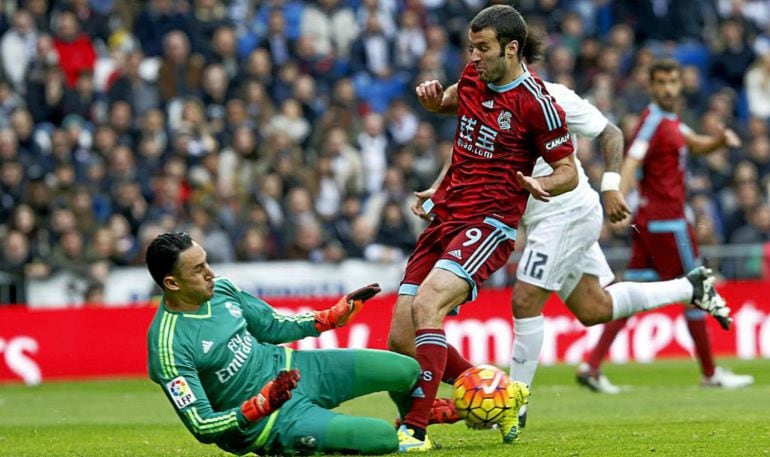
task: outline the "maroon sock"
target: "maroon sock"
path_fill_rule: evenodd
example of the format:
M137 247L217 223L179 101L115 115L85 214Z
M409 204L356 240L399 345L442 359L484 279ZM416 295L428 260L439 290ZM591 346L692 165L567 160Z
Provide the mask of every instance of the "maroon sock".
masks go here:
M603 360L617 335L625 326L628 318L622 318L605 324L603 332L598 342L591 352L586 360L593 371L598 371Z
M447 346L445 334L443 329L418 329L416 333L415 343L416 351L416 358L421 368L421 374L418 382L412 392L412 405L403 422L404 424L423 430L427 427L432 406L445 369L447 358Z
M700 362L702 372L705 377L711 377L714 373L715 369L715 365L709 341L706 322L705 319L686 319L688 329L693 339L697 355Z
M442 381L451 384L466 370L474 365L464 358L454 346L447 344L447 354L446 365Z

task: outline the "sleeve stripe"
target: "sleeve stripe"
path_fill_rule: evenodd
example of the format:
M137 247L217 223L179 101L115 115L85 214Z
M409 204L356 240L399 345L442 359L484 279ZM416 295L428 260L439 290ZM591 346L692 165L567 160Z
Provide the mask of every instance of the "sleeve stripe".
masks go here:
M637 139L641 139L648 142L653 135L658 126L663 118L663 117L660 113L650 112L643 122L641 127L637 135Z
M549 131L554 130L562 125L560 118L551 98L542 93L542 88L538 85L530 78L523 79L523 84L537 99L543 111Z
M185 412L193 429L199 434L209 434L218 433L238 426L235 412L228 413L228 414L208 419L201 418L196 408L194 406Z
M176 370L173 349L173 339L175 327L178 316L170 313L164 313L161 323L160 330L159 347L159 351L160 364L163 375L168 378L178 376L178 371Z

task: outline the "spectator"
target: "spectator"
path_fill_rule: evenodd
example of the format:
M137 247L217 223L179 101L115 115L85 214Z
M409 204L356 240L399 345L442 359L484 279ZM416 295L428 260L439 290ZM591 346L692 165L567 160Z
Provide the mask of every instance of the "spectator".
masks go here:
M221 27L230 26L230 22L224 5L218 0L194 0L189 25L189 35L193 51L202 55L208 59L213 58L212 42L216 30Z
M174 4L173 0L149 0L148 7L140 12L134 24L134 28L133 32L140 42L143 53L149 57L154 57L161 56L164 50L167 34L173 31L179 31L189 38L190 32L189 18L182 13L174 10Z
M159 98L158 89L152 84L144 79L139 73L144 56L141 51L137 50L120 54L118 60L118 69L107 89L107 103L112 106L115 102L122 101L130 104L134 113L138 116L144 115L147 111L157 108L159 104Z
M296 144L302 144L310 132L311 125L303 115L302 108L299 102L292 98L288 98L282 104L280 114L272 118L265 128L265 135L269 137L279 132L283 132Z
M229 26L222 26L215 29L212 41L212 55L211 62L222 65L230 81L236 81L240 68L239 58L237 54L236 39L236 34L234 29Z
M743 79L748 69L755 59L755 53L748 44L746 40L744 28L736 18L729 18L721 24L719 43L723 48L713 56L710 72L716 86L729 86L737 91L743 87Z
M350 144L346 132L340 128L334 128L328 132L322 153L330 158L332 168L338 187L347 193L355 193L360 194L364 188L364 179L363 166L359 152Z
M102 45L106 44L111 33L110 28L109 19L107 16L96 10L90 5L89 0L68 0L69 8L77 17L83 30L88 36L101 42Z
M755 60L751 67L745 75L746 99L747 97L749 111L752 116L762 119L766 121L770 120L770 48Z
M53 272L58 272L65 271L70 272L84 279L88 278L90 272L89 265L84 255L84 245L83 236L75 229L68 229L62 233L59 242L54 245L50 259L50 264Z
M59 126L65 114L64 104L65 82L64 75L58 66L54 65L50 65L44 69L40 80L29 79L27 86L27 91L26 100L27 106L36 124L49 123Z
M7 304L24 304L27 302L26 291L26 278L25 269L31 259L28 241L26 237L19 231L11 230L3 236L2 251L0 257L0 280L8 292L7 295L0 296L0 305Z
M22 9L14 12L12 28L3 34L0 43L0 55L2 59L2 67L4 75L9 79L16 91L22 94L26 92L26 85L24 79L28 66L35 57L38 36L32 18L28 11Z
M359 31L354 14L350 7L341 5L339 0L319 0L316 4L312 4L306 7L302 16L301 25L301 36L306 37L316 43L318 54L324 57L336 54L342 57L347 57L352 43Z
M267 31L265 36L259 43L258 47L266 50L272 58L272 64L277 67L284 65L293 57L295 48L295 40L289 39L286 35L286 28L285 19L282 10L276 9L270 12Z
M60 66L65 78L65 82L68 88L74 88L79 74L84 71L92 73L96 59L96 54L90 37L81 31L77 17L71 11L62 11L55 17L56 31L54 42L54 46L58 54Z
M357 138L357 145L361 153L365 181L364 185L365 189L368 194L373 194L381 189L387 164L387 151L389 144L388 140L385 134L385 123L384 118L381 114L375 113L369 113L364 118L363 129Z
M161 102L168 103L177 97L184 97L196 94L200 88L204 63L203 58L197 54L190 54L190 41L182 31L170 31L163 39L163 48L164 56L158 72L158 88ZM157 0L161 2L169 0Z
M270 256L268 250L267 234L265 230L258 227L249 227L244 233L239 241L236 253L238 261L256 262L269 260Z

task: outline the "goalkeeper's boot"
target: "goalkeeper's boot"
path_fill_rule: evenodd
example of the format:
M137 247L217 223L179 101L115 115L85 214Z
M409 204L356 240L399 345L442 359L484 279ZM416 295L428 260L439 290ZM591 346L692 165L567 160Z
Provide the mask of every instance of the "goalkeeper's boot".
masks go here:
M729 330L732 319L730 317L730 308L726 306L724 298L719 295L714 286L715 278L712 269L701 266L695 268L687 273L686 277L692 284L694 289L691 304L707 312L716 318L723 329Z
M525 404L520 410L518 416L518 421L519 429L521 429L525 428L527 420L527 407Z
M518 381L511 381L509 393L512 403L511 407L505 410L502 417L497 423L499 429L502 435L503 443L512 443L518 440L519 436L519 412L523 406L527 404L530 393L528 388L525 384Z
M399 447L398 452L423 452L438 448L438 446L433 443L427 435L424 436L424 440L421 440L414 436L415 431L409 428L404 423L397 429L397 435Z

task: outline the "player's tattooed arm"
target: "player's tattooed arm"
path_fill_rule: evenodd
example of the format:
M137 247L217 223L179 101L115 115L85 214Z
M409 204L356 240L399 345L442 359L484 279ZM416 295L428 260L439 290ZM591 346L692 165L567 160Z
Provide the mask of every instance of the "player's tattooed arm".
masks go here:
M620 173L623 160L623 135L621 131L615 124L608 122L605 128L599 136L599 140L604 161L605 171L602 179L601 190L604 203L605 212L611 222L618 222L631 215L631 211L619 187L622 180Z
M620 129L612 122L608 122L605 128L600 134L598 138L600 143L604 164L605 172L620 172L623 159L623 135Z

